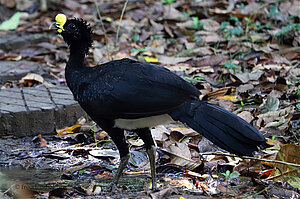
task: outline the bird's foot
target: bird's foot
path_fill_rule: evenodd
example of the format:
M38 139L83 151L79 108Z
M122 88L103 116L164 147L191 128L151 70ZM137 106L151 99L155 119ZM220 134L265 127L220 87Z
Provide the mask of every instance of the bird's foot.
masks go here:
M109 192L114 192L112 193L120 192L118 185L113 182L112 181L109 188Z
M118 168L116 172L112 182L110 186L110 191L114 192L118 192L119 188L118 190L118 183L124 169L128 162L130 155L131 154L127 154L126 156L121 157L121 160Z
M158 190L156 181L155 183L152 184L152 186L151 190L153 191L157 191Z

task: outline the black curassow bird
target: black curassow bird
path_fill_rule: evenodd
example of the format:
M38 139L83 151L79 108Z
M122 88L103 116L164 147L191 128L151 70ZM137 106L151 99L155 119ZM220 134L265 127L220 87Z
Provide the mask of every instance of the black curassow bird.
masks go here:
M251 155L257 148L257 147L265 142L263 135L248 123L234 114L218 106L199 100L200 91L192 85L166 68L148 63L140 62L129 59L125 59L113 61L93 67L87 67L84 63L85 56L92 43L92 31L89 25L85 21L77 19L67 19L65 15L59 13L55 18L55 28L62 36L70 48L70 56L66 66L65 73L66 81L75 98L90 117L104 130L108 133L116 145L120 154L121 160L113 182L117 184L124 168L128 162L129 156L129 150L124 135L124 129L134 131L144 142L150 163L152 182L152 188L156 189L155 155L156 149L149 127L151 127L171 121L180 121L200 133L214 143L227 151L240 155Z

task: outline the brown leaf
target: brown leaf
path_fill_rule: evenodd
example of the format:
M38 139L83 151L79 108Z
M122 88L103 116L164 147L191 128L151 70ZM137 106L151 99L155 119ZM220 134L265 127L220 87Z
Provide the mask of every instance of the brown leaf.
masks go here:
M44 83L44 78L40 75L32 73L29 73L18 82L20 83L27 83L31 81L35 82Z
M169 36L173 38L174 36L174 35L171 30L169 26L167 21L164 21L164 27L165 31L169 34Z
M181 12L174 8L172 4L168 4L163 7L164 11L163 16L164 19L180 21L185 21L189 18L187 16L181 13Z
M228 57L226 56L220 55L222 56L218 56L212 55L214 56L206 56L199 59L196 63L196 64L198 67L203 66L212 66L219 65L221 63L226 61L227 59L228 61Z
M250 112L248 111L242 111L241 113L237 114L237 115L249 123L251 123L252 122L254 118Z
M174 65L178 63L187 61L188 60L192 58L190 57L175 57L160 55L155 56L160 60L158 61L164 65L171 64L169 65Z
M292 190L288 190L280 187L272 187L268 192L273 195L277 196L277 198L300 198L300 194L299 194L296 192Z
M237 92L240 93L245 93L249 91L250 90L254 89L254 86L251 84L243 84L241 85L237 88L236 89Z
M226 40L215 32L205 31L198 31L194 34L201 38L200 44L213 43L215 43L224 41Z
M203 19L199 21L204 24L203 29L209 31L216 31L220 29L220 24L216 21L212 19Z
M280 148L280 150L277 154L275 159L278 160L291 163L297 164L299 165L298 170L300 167L300 157L299 150L300 152L300 147L299 145L291 144L286 144ZM297 169L288 165L275 163L274 165L274 169L275 167L280 169L281 173L277 170L274 170L273 175L272 173L273 176L280 175L285 172L290 171L287 176L284 175L288 182L293 185L297 188L300 188L300 185L294 185L299 181L295 181L295 178L291 177L293 176L298 177ZM290 172L293 170L294 170L294 172Z

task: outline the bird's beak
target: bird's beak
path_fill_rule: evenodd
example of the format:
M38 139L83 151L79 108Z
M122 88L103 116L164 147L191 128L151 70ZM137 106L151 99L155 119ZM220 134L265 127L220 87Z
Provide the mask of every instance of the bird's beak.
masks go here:
M54 22L49 26L49 29L52 29L57 30L58 33L60 33L64 30L63 29L59 24L60 23Z
M53 22L49 27L49 29L57 29L57 27L56 22Z

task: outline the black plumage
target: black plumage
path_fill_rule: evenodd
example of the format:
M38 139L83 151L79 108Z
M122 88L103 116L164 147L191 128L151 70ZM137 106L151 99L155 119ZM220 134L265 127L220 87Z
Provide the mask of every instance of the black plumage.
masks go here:
M83 20L71 19L63 23L56 21L56 27L59 31L70 48L70 55L69 60L66 66L65 75L67 83L75 98L91 118L104 130L109 134L119 150L121 158L121 162L114 179L114 183L117 184L121 174L128 161L129 155L128 147L124 137L124 129L135 131L141 138L144 142L150 160L153 188L156 188L155 161L155 149L154 144L149 127L172 119L177 121L181 121L203 135L211 141L227 151L240 155L250 155L256 150L258 146L265 142L265 138L253 127L248 123L234 114L218 106L199 100L199 96L200 92L195 87L164 67L128 59L117 60L93 67L87 67L84 63L84 58L92 42L92 34L91 29Z

